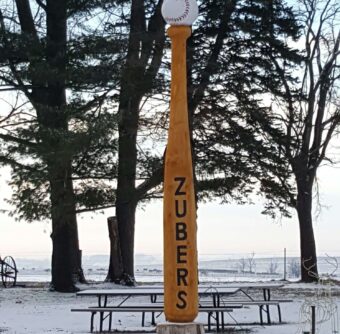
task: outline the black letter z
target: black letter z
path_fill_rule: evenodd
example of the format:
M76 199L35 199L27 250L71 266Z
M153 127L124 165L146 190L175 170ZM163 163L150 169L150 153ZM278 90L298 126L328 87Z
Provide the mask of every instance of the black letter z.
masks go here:
M179 181L179 184L176 190L175 195L185 195L186 193L185 191L181 191L182 188L186 180L186 178L184 177L175 177L174 181Z

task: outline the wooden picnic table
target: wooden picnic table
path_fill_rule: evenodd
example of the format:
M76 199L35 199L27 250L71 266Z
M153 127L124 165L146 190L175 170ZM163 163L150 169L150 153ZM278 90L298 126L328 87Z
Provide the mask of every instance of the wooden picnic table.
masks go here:
M143 312L142 324L144 324L144 318L145 312L151 312L152 316L152 324L155 324L155 319L154 315L157 310L163 312L163 304L157 307L147 306L138 307L138 304L134 304L127 307L125 303L133 297L144 296L150 296L151 305L156 305L157 297L164 295L164 289L161 285L159 287L141 288L137 287L131 288L97 289L84 290L77 292L77 296L90 296L97 297L97 307L95 308L89 306L87 309L73 309L73 311L82 312L91 312L91 332L93 328L93 319L95 312L99 312L100 318L99 323L100 327L100 331L102 331L104 321L106 317L104 317L104 312L108 312L109 320L109 331L111 328L111 324L112 312L117 312L121 311L125 312L130 310ZM221 304L221 298L223 297L230 296L238 292L240 289L236 287L224 287L217 289L208 286L206 287L199 287L198 290L199 297L212 297L212 306L210 307L199 306L199 311L208 312L208 322L210 328L210 323L212 312L215 312L216 327L219 328L220 319L219 314L221 312L225 312L234 308L242 308L241 303L234 306L230 304L227 306ZM125 297L119 303L113 306L108 306L108 301L109 297ZM222 325L224 328L224 320L222 314Z
M244 306L258 306L260 311L260 321L263 325L263 312L267 313L267 323L271 325L270 306L277 307L279 318L279 322L282 322L281 315L280 303L290 300L272 300L270 291L282 288L284 285L280 283L232 283L223 285L201 285L198 289L198 293L200 298L199 311L204 312L208 312L208 327L210 327L210 322L213 312L215 312L216 327L218 331L220 323L224 329L224 312L228 313L228 307L231 311L235 308L240 308ZM127 312L130 310L132 312L142 312L142 325L144 325L145 313L149 311L152 315L152 319L151 323L155 325L155 312L162 312L164 306L162 302L158 297L164 296L164 289L163 285L151 285L149 286L141 286L126 288L100 289L93 289L77 292L77 296L90 296L97 297L97 307L90 306L86 309L74 309L73 311L93 312L91 315L91 329L93 326L94 311L99 312L100 316L100 330L102 330L104 318L104 312L108 312L109 320L111 324L112 312ZM145 305L134 303L127 303L127 301L132 302L134 297L140 296L146 296L150 297L151 304ZM251 290L262 290L263 294L263 299L255 298ZM119 302L112 305L108 305L108 299L112 297L114 299L117 297L124 297ZM238 292L240 292L246 296L245 300L238 297L234 298L229 298ZM203 302L203 298L211 297L210 302ZM213 310L209 314L209 307Z
M281 315L280 302L286 302L283 300L276 300L274 303L271 297L272 297L272 290L277 290L283 287L285 285L281 283L256 283L258 282L250 283L231 283L227 285L215 286L216 289L227 287L235 287L239 288L239 291L243 293L253 304L257 303L260 309L260 321L263 325L263 319L262 314L263 310L267 316L267 324L271 324L270 306L276 306L278 310L279 318L280 323L281 321ZM264 304L260 304L262 300L255 299L251 293L252 290L262 290L263 298ZM245 301L243 304L246 305ZM285 301L290 301L289 299Z

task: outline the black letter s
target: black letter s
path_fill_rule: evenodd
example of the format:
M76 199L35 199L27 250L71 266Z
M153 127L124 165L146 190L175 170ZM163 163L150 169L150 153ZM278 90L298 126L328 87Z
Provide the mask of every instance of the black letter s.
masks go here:
M182 304L176 303L176 307L180 309L182 309L186 308L187 304L186 298L187 294L185 291L179 291L177 294L178 299L183 303L180 303Z

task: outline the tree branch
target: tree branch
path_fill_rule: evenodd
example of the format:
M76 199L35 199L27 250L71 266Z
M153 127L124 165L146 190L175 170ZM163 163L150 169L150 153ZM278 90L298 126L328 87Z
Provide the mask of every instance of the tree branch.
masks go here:
M0 163L4 163L2 164L18 167L21 169L24 169L32 172L36 172L38 170L36 169L26 165L24 165L11 158L9 158L5 156L0 156Z
M46 3L45 5L41 0L35 0L38 5L44 10L46 11L47 9Z
M136 188L136 196L138 200L140 200L144 198L148 191L160 184L163 180L163 176L164 168L162 165L160 168L156 169L152 175L149 179L145 181Z
M229 22L232 15L234 11L236 6L237 0L228 0L225 7L224 11L222 14L220 22L220 26L216 40L211 52L209 59L205 68L201 76L201 79L199 84L194 90L191 100L189 113L192 114L202 99L205 91L210 82L210 78L214 73L213 69L215 68L220 52L223 47L223 42L225 38L229 28Z
M37 144L20 138L15 137L10 135L0 134L0 138L6 141L10 141L27 146L32 147L37 147Z
M113 205L108 205L99 207L91 208L80 209L76 210L76 214L88 212L90 212L94 211L107 209L115 207L115 204L111 204Z
M34 21L32 14L30 5L29 0L15 0L19 18L21 29L23 33L28 34L35 38L37 41L38 37Z
M162 17L161 12L161 6L163 1L160 0L156 8L154 15L150 19L148 29L148 34L151 34L155 37L151 41L150 49L148 58L152 50L152 45L154 45L153 50L153 54L150 66L148 68L145 74L145 77L149 78L149 81L154 81L152 80L156 75L161 65L166 36L165 38L165 23Z

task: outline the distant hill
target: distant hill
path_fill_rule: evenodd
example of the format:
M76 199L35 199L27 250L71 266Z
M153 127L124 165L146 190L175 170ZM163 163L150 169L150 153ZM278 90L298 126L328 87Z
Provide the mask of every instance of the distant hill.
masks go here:
M19 258L15 258L16 264L19 269L35 269L42 270L50 268L51 264L51 259L41 259ZM98 255L83 256L82 260L84 269L91 268L104 268L108 267L109 259L109 255L102 255L98 254ZM143 254L135 254L135 262L136 266L153 265L162 265L162 257L158 256Z

